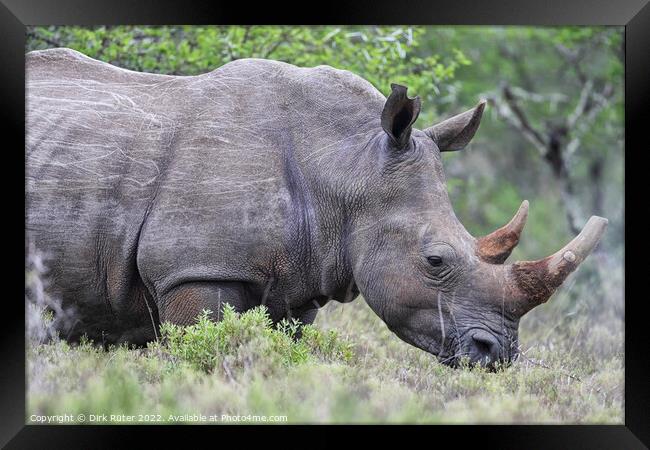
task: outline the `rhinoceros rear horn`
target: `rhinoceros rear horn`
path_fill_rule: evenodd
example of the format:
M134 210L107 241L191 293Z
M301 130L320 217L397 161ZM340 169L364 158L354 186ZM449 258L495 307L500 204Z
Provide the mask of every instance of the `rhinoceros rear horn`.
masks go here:
M567 277L579 266L598 244L608 225L607 219L593 215L588 221L578 236L557 252L541 260L516 262L508 267L510 279L514 281L515 294L518 313L522 315L534 307L546 302Z
M529 206L529 202L524 200L513 218L506 225L487 235L477 239L477 255L484 261L493 264L502 264L508 257L518 243L527 219Z
M411 98L407 97L407 87L396 84L391 84L392 91L385 104L381 116L381 126L390 138L392 143L396 148L401 149L405 148L409 142L413 123L416 121L420 112L421 104L419 97Z
M441 152L463 150L471 140L479 127L482 115L486 104L486 100L482 100L476 107L465 112L452 117L424 130L436 143Z

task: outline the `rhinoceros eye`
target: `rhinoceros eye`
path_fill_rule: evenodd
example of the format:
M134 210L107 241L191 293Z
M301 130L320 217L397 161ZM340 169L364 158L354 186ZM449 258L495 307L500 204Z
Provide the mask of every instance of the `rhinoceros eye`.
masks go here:
M441 257L439 256L428 256L427 259L430 265L437 267L441 266L443 262Z

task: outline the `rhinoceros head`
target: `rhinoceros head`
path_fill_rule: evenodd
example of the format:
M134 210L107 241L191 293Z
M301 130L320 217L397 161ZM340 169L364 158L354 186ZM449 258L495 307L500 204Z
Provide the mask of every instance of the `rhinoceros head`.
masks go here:
M504 263L518 242L527 217L529 203L525 200L511 221L489 235L477 238L469 234L456 217L448 197L440 152L459 150L466 146L478 128L485 103L425 130L412 129L420 109L420 98L408 98L405 87L393 84L381 116L382 133L375 144L376 168L368 172L365 213L359 220L350 240L354 279L369 305L401 339L437 356L444 363L455 366L463 356L473 362L493 367L498 362L508 363L516 356L519 319L534 307L547 301L568 275L581 263L597 244L607 225L607 220L596 216L590 218L581 233L561 250L541 260Z

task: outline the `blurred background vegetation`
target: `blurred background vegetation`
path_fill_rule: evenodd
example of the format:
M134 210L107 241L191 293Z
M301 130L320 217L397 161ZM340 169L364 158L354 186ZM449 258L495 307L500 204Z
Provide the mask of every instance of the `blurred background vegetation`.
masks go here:
M423 107L416 126L421 128L474 106L482 97L490 101L479 131L466 151L443 154L448 187L457 216L474 236L488 233L508 221L524 198L530 201L529 223L511 259L534 259L550 254L574 236L592 214L608 217L610 226L598 249L565 284L548 304L538 307L522 321L521 341L537 345L538 358L563 350L583 364L560 358L554 368L567 366L583 375L610 377L614 396L609 399L608 408L622 407L624 200L623 29L619 27L488 27L329 26L309 27L251 26L176 26L154 27L131 26L103 27L36 27L28 28L27 51L67 46L94 58L133 70L179 75L195 75L210 71L238 58L269 58L307 67L325 64L358 74L387 96L392 82L408 85L410 95L420 95ZM386 331L365 305L329 305L316 321L322 326L339 329L360 339L366 349L386 345L386 340L394 339L395 356L402 354L402 343ZM359 330L379 329L379 335L359 335ZM598 375L599 363L610 372ZM578 421L583 410L576 410L572 420ZM341 316L339 309L355 309Z
M147 27L120 26L116 27L35 27L28 30L28 50L62 47L74 48L89 56L127 69L177 75L195 75L210 71L238 58L270 58L306 67L324 64L351 71L368 80L384 94L389 94L392 81L409 86L409 94L421 96L424 109L416 126L423 127L473 106L482 97L491 101L481 129L467 152L445 155L449 187L457 212L473 233L487 233L512 215L523 198L531 199L531 223L521 249L524 255L543 254L578 231L592 213L610 218L610 229L604 246L610 251L622 243L623 131L623 50L622 29L614 27L539 28L523 27L367 27L187 26Z

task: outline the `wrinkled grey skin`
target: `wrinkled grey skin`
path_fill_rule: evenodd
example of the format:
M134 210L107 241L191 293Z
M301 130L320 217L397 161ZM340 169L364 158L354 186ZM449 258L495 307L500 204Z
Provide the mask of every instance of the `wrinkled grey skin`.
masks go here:
M224 302L241 311L265 303L274 321L294 316L309 324L327 300L351 301L360 291L374 312L403 340L437 356L447 364L456 364L460 355L472 355L470 336L486 335L497 340L499 357L508 361L515 353L518 319L504 305L503 266L486 264L475 256L475 241L455 217L447 193L440 151L429 135L414 128L406 148L397 148L379 121L387 99L366 81L351 73L327 67L301 68L275 61L248 59L234 61L206 75L183 77L136 73L98 62L71 50L55 49L27 54L27 131L26 226L29 240L50 256L52 286L65 304L77 307L78 321L63 334L73 341L84 333L96 341L143 344L156 338L156 328L162 320L189 325L203 308L211 309L217 320ZM443 257L443 267L433 267L426 258L431 255Z

